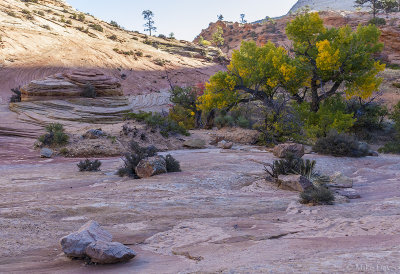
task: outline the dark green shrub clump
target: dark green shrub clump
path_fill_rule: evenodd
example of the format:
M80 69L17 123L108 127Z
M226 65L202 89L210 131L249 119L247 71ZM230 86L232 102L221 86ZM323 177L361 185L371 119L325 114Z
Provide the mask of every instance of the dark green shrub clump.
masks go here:
M140 146L137 142L132 141L130 145L131 152L125 154L123 159L124 163L124 166L117 171L117 174L121 177L127 176L131 177L135 179L139 179L139 178L136 173L135 169L136 167L142 159L144 159L148 157L152 157L157 155L157 150L154 146L150 146L146 148L140 147Z
M169 154L165 157L166 162L166 166L167 172L181 172L181 169L179 161L177 161L174 157Z
M81 94L82 97L91 98L96 98L97 94L96 89L90 84L86 84L84 87L84 88Z
M396 132L396 135L394 136L394 140L386 144L381 148L380 147L379 152L385 153L389 153L400 154L400 101L394 108L393 112L391 113L390 117L394 122L394 128Z
M140 112L138 113L130 113L125 115L126 119L133 119L138 121L143 122L154 129L158 129L161 135L167 138L171 134L180 134L188 136L189 134L187 130L176 122L168 117L165 117L158 113L144 112Z
M63 125L62 125L58 123L54 123L47 125L45 128L47 132L47 133L41 136L40 136L38 140L45 146L57 146L64 145L68 143L69 137L64 131Z
M335 131L330 131L326 137L319 138L313 148L314 151L325 155L331 155L337 157L362 157L367 156L369 152L368 148L361 146L359 142L352 136L343 133L339 133Z
M378 17L371 19L369 22L369 24L372 24L377 26L381 26L386 25L386 20L383 18L379 18Z
M103 27L101 25L97 24L91 24L88 26L95 30L101 32L103 32Z
M20 88L14 88L10 90L14 93L10 98L10 102L13 103L17 102L21 102L21 93Z
M100 171L100 167L102 163L98 160L96 160L92 161L88 159L87 159L83 161L78 162L80 163L76 165L78 166L80 172L88 171L91 172L95 172Z
M334 195L330 189L324 186L319 186L317 187L313 187L308 190L301 193L300 194L300 203L305 204L309 204L311 203L315 205L328 205L333 204L333 203L335 199Z

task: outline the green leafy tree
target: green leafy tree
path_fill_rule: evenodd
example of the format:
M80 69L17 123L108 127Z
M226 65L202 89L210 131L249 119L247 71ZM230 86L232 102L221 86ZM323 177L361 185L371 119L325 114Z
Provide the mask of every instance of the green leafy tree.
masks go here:
M318 111L320 103L324 100L338 93L339 89L343 88L344 92L348 98L354 97L369 98L379 87L383 80L376 75L386 67L373 59L374 54L379 53L383 48L383 44L379 42L380 35L380 31L375 25L363 26L360 25L354 32L350 26L328 29L324 27L323 22L317 13L307 13L298 16L287 25L286 32L289 39L293 41L293 52L297 71L303 71L302 75L307 75L303 87L293 97L301 104L308 96L311 102L311 110L314 112Z
M219 47L223 45L224 45L223 31L222 27L219 26L216 31L216 32L213 33L212 37L212 41L215 46Z
M396 0L356 0L356 6L358 7L362 7L369 6L372 12L374 20L379 12L391 12L397 10L399 10L400 1Z
M144 25L145 28L144 31L149 31L149 35L151 36L152 35L152 31L156 31L157 29L154 25L154 19L153 21L154 16L153 12L149 10L146 10L142 12L142 14L144 18L145 21L146 19L146 23Z

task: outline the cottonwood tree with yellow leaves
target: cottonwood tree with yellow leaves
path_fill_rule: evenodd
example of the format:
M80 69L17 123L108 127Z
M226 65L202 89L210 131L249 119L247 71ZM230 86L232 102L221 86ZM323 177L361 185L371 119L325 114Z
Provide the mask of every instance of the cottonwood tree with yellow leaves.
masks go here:
M382 50L383 44L379 43L380 31L375 25L360 26L354 31L348 26L337 28L326 28L318 13L307 13L298 16L286 26L286 34L293 43L293 47L289 52L285 49L269 43L261 47L256 46L255 42L243 42L240 49L233 53L231 62L225 71L221 71L212 76L206 86L204 95L199 98L198 107L203 110L208 111L215 109L225 109L244 101L260 100L265 106L272 105L278 93L284 93L289 95L299 103L310 102L311 111L317 112L322 101L336 94L340 91L344 92L348 98L354 97L369 98L378 88L383 80L376 75L386 67L373 59L373 55Z

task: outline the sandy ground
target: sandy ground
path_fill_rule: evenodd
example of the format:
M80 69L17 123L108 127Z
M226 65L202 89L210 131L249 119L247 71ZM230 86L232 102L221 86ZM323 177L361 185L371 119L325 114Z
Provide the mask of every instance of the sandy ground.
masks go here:
M297 193L280 190L262 180L264 168L258 162L271 162L273 156L254 147L235 147L234 151L223 151L216 149L175 151L171 153L182 163L183 172L158 176L149 179L135 180L117 177L114 173L121 163L119 158L104 159L101 173L78 173L76 165L77 160L56 159L39 161L30 159L17 163L0 163L0 266L1 272L66 273L216 273L353 273L358 272L379 273L375 267L385 267L393 273L398 271L400 250L400 225L398 221L400 198L400 157L392 156L369 157L362 159L336 158L313 155L308 156L318 161L318 168L328 174L340 171L354 179L354 188L361 193L362 198L349 203L326 206L309 207L297 204ZM113 234L114 239L132 247L139 255L129 263L109 266L89 266L80 261L72 261L64 257L58 244L59 238L79 228L86 220L96 220Z

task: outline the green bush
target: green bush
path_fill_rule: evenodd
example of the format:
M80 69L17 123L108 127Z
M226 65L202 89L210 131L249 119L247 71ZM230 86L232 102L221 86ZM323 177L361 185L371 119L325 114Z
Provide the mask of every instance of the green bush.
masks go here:
M80 172L88 171L91 172L95 172L100 171L100 167L102 163L98 160L90 161L92 160L87 159L83 161L80 161L77 165L78 167Z
M386 20L383 18L379 18L377 17L372 19L367 23L372 24L377 26L381 26L386 25Z
M301 193L300 194L300 203L305 204L309 204L311 203L315 205L328 205L333 204L333 203L335 199L334 195L330 189L324 186L319 186L315 187L315 186Z
M98 24L89 24L89 27L97 31L102 32L104 31L102 26Z
M195 113L189 109L182 107L184 106L178 105L174 105L170 110L168 116L168 118L177 122L181 126L188 130L190 129L194 129L195 127L195 119L194 115Z
M317 112L310 111L310 106L308 103L304 103L296 107L304 124L304 129L306 134L309 138L314 139L324 137L332 130L334 130L340 133L349 132L357 120L353 118L354 114L352 113L347 113L347 107L345 101L340 95L326 99L321 105L320 108Z
M96 90L92 85L88 83L88 84L85 85L83 90L81 94L82 97L91 98L96 98L97 94Z
M400 141L396 140L394 141L392 141L386 144L378 150L381 153L387 153L396 154L400 154Z
M140 146L137 142L132 141L130 145L130 150L132 150L128 153L125 153L123 160L124 162L124 166L119 169L118 168L117 174L121 177L127 176L131 177L135 179L139 179L139 178L136 173L135 169L141 160L146 158L148 157L152 157L157 155L157 150L154 146L150 146L146 148L140 147Z
M396 130L396 134L393 141L389 142L379 149L379 152L385 153L389 153L400 154L400 102L398 102L398 104L394 107L393 111L390 116L394 123L394 129Z
M181 169L179 161L177 161L174 157L169 154L165 157L166 162L166 166L167 172L181 172Z
M48 146L59 146L64 145L68 143L69 137L64 131L63 125L62 125L58 123L54 123L47 125L45 128L47 132L47 133L39 137L39 139L38 139L43 145Z
M10 103L21 102L21 95L20 86L19 88L15 88L11 89L11 92L14 93L10 98Z
M137 113L129 113L125 115L125 119L131 119L146 123L149 126L155 129L159 130L161 135L167 138L171 134L180 134L188 136L189 134L187 130L176 122L168 117L165 117L158 113L145 112L141 112Z
M235 125L235 121L233 117L229 115L222 113L220 115L216 117L214 121L215 125L219 128L228 127L232 127Z
M366 139L371 139L371 131L382 130L383 128L385 116L386 118L389 113L387 107L378 103L373 102L366 104L362 104L358 99L354 99L347 101L347 113L354 113L355 121L351 130L354 133L361 138Z
M331 155L337 157L362 157L367 156L369 152L368 148L364 146L360 146L360 143L352 136L332 130L328 133L326 137L322 137L318 139L313 148L314 151L325 155Z

